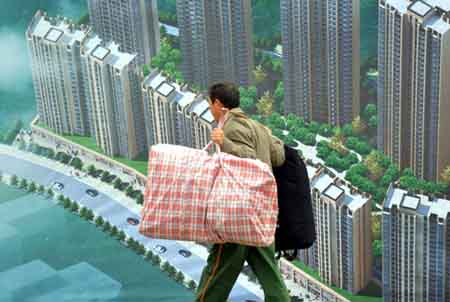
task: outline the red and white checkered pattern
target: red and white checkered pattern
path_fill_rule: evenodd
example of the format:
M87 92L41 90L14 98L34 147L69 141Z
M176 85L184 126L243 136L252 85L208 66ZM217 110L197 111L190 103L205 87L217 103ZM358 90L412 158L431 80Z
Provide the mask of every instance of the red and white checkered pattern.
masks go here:
M259 160L245 159L224 153L217 153L210 157L206 151L173 145L160 145L152 146L149 157L148 179L144 197L145 203L142 212L142 216L139 231L143 234L153 238L214 243L223 243L227 242L253 246L269 246L274 240L278 211L276 181L269 167Z

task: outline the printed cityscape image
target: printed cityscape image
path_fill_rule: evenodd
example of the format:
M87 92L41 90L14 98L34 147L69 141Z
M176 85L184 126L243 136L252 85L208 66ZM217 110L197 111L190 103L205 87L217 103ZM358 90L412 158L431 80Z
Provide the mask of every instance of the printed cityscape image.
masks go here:
M239 86L240 106L245 115L269 128L272 134L297 151L305 163L310 183L316 240L310 248L298 250L294 260L284 256L275 261L290 295L290 301L341 302L450 302L450 0L3 0L0 12L0 280L0 302L107 301L167 301L176 302L197 301L203 271L212 247L206 243L149 238L139 232L149 165L149 150L159 143L202 149L211 141L211 134L217 126L207 89L214 83L227 81ZM285 302L285 298L269 298L252 267L246 261L226 301L235 302Z

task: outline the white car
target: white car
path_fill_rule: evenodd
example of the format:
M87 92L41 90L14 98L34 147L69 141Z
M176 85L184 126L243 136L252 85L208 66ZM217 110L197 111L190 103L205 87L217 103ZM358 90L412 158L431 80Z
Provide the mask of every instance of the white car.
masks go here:
M62 183L58 182L54 182L54 185L53 183L52 188L58 191L60 191L64 189L64 185Z

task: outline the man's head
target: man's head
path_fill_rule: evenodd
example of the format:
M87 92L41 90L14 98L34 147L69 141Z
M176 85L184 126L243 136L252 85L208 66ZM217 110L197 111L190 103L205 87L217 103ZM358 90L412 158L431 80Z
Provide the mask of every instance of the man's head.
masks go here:
M240 95L237 86L229 82L220 82L218 83L212 84L208 90L208 101L210 110L212 114L216 121L219 121L223 113L224 113L223 108L231 110L231 109L239 107L240 103Z

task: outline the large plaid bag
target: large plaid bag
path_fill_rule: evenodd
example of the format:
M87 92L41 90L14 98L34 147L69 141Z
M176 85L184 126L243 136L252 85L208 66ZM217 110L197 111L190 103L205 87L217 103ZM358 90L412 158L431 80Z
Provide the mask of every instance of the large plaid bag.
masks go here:
M229 154L217 152L212 157L206 151L173 145L160 144L152 147L149 156L148 178L144 196L144 205L139 230L142 234L154 238L211 243L223 243L227 242L253 246L269 246L274 240L278 211L276 181L269 167L264 163L258 160L240 158Z

